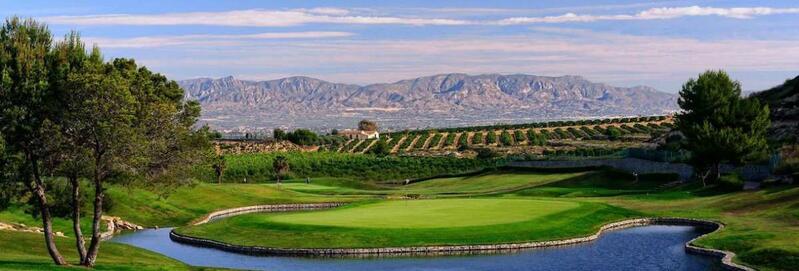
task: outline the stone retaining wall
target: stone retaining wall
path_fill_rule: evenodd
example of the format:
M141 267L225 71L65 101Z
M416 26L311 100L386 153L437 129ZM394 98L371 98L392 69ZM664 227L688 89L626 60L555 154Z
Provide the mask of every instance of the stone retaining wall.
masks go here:
M170 239L176 242L198 246L214 248L230 252L252 255L271 256L322 256L333 257L367 255L372 256L457 254L470 253L488 253L524 249L572 245L597 240L603 232L625 228L650 225L684 225L702 228L714 232L721 229L725 226L719 223L705 220L678 218L640 218L616 222L604 225L594 234L587 236L560 240L497 244L402 247L366 248L282 248L251 246L241 246L208 239L193 237L180 234L174 231L170 231ZM331 208L343 205L342 203L322 203L324 204L268 205L237 208L212 213L194 224L202 224L215 219L243 213L301 210ZM688 253L704 255L720 258L724 268L728 270L740 270L749 271L754 269L733 263L732 258L736 255L731 252L694 246L693 242L705 235L702 235L686 243L685 248Z
M260 205L234 208L217 211L209 214L192 223L192 225L197 225L206 223L218 219L233 216L249 213L268 212L283 212L292 211L313 210L333 208L347 204L345 203L313 203L311 204L287 204L265 205Z

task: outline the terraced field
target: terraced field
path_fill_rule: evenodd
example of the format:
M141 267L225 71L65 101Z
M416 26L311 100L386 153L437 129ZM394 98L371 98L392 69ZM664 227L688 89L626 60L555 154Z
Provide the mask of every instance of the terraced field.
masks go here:
M671 129L673 123L671 117L643 117L637 118L593 120L574 122L569 121L495 126L455 128L435 130L421 130L398 133L383 134L392 153L401 153L417 151L438 151L457 150L460 146L483 147L545 146L549 140L569 139L578 140L603 140L614 139L618 137L644 137L658 133L662 133ZM348 142L338 150L339 152L364 153L374 146L375 140L370 139L362 140L355 139Z

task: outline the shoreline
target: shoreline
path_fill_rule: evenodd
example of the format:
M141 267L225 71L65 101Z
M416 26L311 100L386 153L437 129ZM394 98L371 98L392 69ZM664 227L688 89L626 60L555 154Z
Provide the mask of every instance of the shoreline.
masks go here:
M603 225L597 232L592 235L558 240L493 244L424 246L368 248L283 248L235 245L214 240L183 235L171 230L169 236L172 241L190 245L212 248L235 253L264 256L307 256L340 257L367 256L365 257L408 255L456 255L460 254L500 252L529 249L565 246L589 242L593 241L601 237L604 232L634 227L653 225L672 225L691 226L708 230L709 231L685 243L686 252L694 254L709 256L720 259L721 265L727 270L737 270L750 271L755 269L732 262L735 254L729 251L698 247L692 244L697 240L707 235L719 231L725 227L722 223L706 220L685 218L663 217L651 217L623 220ZM347 203L320 203L318 204L296 204L262 205L228 209L210 213L192 224L196 225L203 224L216 219L248 213L265 212L277 212L327 209L342 206Z

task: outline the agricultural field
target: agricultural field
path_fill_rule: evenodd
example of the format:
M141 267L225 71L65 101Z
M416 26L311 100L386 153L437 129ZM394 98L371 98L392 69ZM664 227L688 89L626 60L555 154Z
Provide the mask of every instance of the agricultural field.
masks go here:
M509 125L484 126L427 130L422 130L388 133L380 136L388 139L388 144L391 154L423 154L431 152L453 151L468 147L478 148L485 147L496 149L518 148L524 150L537 149L539 153L544 150L572 149L565 146L579 146L581 149L586 141L596 141L609 142L613 145L628 146L639 146L641 142L650 138L654 135L663 134L672 128L672 118L663 116L650 117L565 121ZM375 140L370 139L362 140L355 139L348 142L342 147L337 149L338 152L361 153L367 152Z

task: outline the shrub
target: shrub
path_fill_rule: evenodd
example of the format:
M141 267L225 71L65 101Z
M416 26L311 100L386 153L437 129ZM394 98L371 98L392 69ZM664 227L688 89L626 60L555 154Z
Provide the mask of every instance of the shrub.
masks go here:
M473 135L472 140L472 144L484 144L483 134L481 132L477 132Z
M486 136L486 144L492 144L496 143L496 135L495 131L492 130L488 132Z
M513 141L510 134L507 130L503 130L500 135L500 143L505 146L509 146L513 144Z

